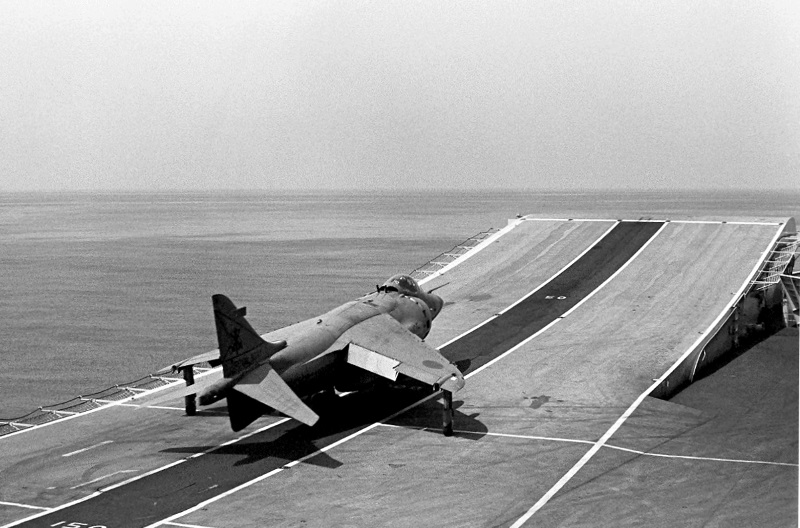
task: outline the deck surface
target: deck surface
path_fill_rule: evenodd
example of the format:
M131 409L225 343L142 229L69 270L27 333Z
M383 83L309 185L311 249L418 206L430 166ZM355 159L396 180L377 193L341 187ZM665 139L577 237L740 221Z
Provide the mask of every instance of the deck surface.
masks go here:
M265 525L272 526L510 526L528 521L538 526L674 524L731 523L787 526L797 522L797 337L780 336L782 354L748 354L667 402L646 397L654 382L698 343L741 292L783 228L779 220L754 223L688 222L632 222L536 219L519 221L446 273L427 282L448 302L427 340L462 369L468 382L456 396L456 436L447 439L440 434L441 406L417 388L383 387L331 401L313 402L323 418L313 429L277 416L264 416L242 434L230 433L222 404L192 418L183 416L179 401L162 408L146 407L147 398L0 438L0 520L4 525L49 526L82 523L111 527L183 524L208 527ZM748 382L747 420L741 406L726 405L733 390L721 375L734 371Z

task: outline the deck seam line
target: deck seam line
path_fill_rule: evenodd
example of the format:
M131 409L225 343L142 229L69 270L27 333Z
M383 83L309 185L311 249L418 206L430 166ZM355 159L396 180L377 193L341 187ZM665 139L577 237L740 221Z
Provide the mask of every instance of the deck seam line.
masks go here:
M752 279L758 272L762 263L767 257L781 235L783 230L779 229L742 285L737 292L711 324L701 335L680 357L674 364L633 402L630 406L601 437L575 464L570 470L566 473L522 516L516 522L512 524L510 528L519 528L538 511L547 504L552 497L589 461L632 414L650 393L654 391L699 345L705 339L709 337L709 333L716 327L745 292Z

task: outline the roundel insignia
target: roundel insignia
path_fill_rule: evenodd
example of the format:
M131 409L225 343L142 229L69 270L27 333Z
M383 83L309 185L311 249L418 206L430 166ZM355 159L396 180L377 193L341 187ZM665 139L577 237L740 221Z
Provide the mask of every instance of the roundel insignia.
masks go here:
M429 360L425 360L421 363L425 366L429 368L438 369L442 369L443 365L440 363L435 361Z

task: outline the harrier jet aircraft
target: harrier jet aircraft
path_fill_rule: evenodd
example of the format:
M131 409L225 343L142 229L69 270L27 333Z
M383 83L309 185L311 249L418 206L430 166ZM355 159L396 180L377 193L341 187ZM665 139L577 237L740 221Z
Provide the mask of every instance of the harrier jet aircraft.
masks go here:
M415 280L407 275L395 275L372 293L336 308L320 316L292 325L274 333L281 340L270 342L263 340L245 319L246 309L236 307L226 296L217 294L212 297L219 349L184 360L172 366L172 370L192 370L193 365L208 361L222 364L222 378L212 375L152 402L198 394L199 405L209 405L226 397L232 429L238 432L271 408L311 426L320 418L301 399L324 390L355 390L376 379L375 374L395 381L401 374L443 390L446 412L451 406L451 394L464 386L464 378L459 370L422 339L428 335L433 320L443 308L443 300L434 293L423 291ZM194 383L190 375L186 383Z

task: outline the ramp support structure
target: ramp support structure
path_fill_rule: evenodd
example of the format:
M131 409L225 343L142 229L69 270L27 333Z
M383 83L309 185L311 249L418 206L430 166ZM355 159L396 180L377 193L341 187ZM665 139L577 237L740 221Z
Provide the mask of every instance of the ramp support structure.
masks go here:
M443 406L443 412L442 416L443 420L443 434L448 437L453 435L453 405L452 392L447 390L442 390Z
M194 416L196 413L196 395L194 394L184 396L185 400L185 411L187 416ZM187 386L193 385L195 383L194 376L194 370L192 365L181 368Z

